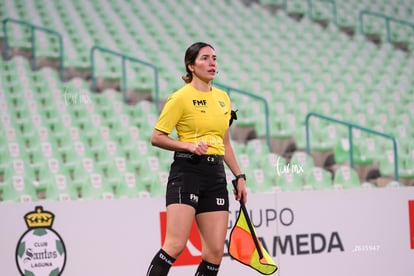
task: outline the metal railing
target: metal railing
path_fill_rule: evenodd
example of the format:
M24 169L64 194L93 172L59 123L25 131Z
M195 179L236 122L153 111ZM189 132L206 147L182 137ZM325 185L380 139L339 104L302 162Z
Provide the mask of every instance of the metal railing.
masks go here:
M125 101L127 96L126 93L127 89L126 66L126 60L133 62L149 67L153 69L154 75L154 89L156 108L159 113L159 82L158 75L159 69L153 64L130 56L99 46L93 46L90 51L91 73L92 91L96 93L96 87L95 64L95 52L98 51L113 55L121 58L122 73L121 76L121 91L123 95Z
M310 142L309 123L310 117L315 117L335 123L343 125L348 127L348 135L349 143L350 151L349 149L350 161L350 167L354 169L354 163L353 142L353 136L352 132L353 128L359 129L359 130L379 136L391 140L393 144L394 158L394 178L397 182L399 179L398 164L398 160L397 143L395 137L387 134L383 133L361 126L345 121L340 120L330 117L315 112L311 112L306 115L305 125L306 123L306 150L307 154L311 154Z
M393 22L401 25L405 25L411 27L414 32L414 23L407 21L395 18L381 13L375 12L368 10L363 10L359 12L360 32L364 34L364 16L370 16L382 18L386 21L386 28L387 38L388 42L391 42L391 28L390 23Z
M214 82L214 84L213 85L224 90L230 95L231 92L233 92L244 95L259 101L264 105L264 109L265 113L264 112L265 117L266 135L266 140L269 150L271 150L270 134L269 123L269 108L267 100L264 98L249 92L245 91L226 85Z
M7 29L7 24L12 23L24 26L30 28L31 34L30 33L31 39L30 37L31 45L31 58L32 56L31 64L32 70L36 70L36 31L44 32L57 37L59 44L59 71L60 77L63 82L64 78L64 51L62 35L54 30L35 25L30 23L26 21L9 18L5 18L2 22L4 35L4 51L5 59L8 60L9 58L9 37Z
M391 22L410 27L414 32L414 22L411 22L393 17L385 14L364 9L359 12L359 31L364 34L364 17L369 16L379 17L384 19L386 23L386 30L387 38L388 42L391 42ZM323 2L332 4L332 9L331 9L333 17L333 22L338 26L338 12L336 0L306 0L307 2L308 9L307 13L309 18L312 18L312 15L314 2ZM283 8L286 12L287 8L288 0L283 0Z

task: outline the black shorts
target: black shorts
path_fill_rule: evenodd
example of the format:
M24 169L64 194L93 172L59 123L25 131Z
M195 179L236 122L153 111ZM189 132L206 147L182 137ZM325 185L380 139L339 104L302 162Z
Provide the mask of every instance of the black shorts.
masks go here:
M193 206L196 210L196 214L205 212L216 211L229 211L229 200L226 177L222 156L210 155L194 156L194 158L180 157L176 154L171 167L167 186L166 199L166 205L177 203ZM185 156L190 154L180 154Z

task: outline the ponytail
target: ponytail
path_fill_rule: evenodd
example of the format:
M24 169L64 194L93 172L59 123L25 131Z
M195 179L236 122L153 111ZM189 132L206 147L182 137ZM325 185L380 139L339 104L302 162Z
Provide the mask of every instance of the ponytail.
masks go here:
M187 74L183 76L182 75L182 80L183 78L184 82L188 84L189 83L192 81L192 74L188 72L187 73Z

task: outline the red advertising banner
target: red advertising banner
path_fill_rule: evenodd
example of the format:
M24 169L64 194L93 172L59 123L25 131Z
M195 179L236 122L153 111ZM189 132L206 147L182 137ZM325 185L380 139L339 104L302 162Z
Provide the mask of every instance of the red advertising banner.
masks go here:
M414 249L414 200L409 200L408 205L409 203L409 215L410 233L410 243L411 249Z
M201 247L202 249L201 241L196 223L194 219L193 223L189 239L188 239L186 248L184 250L174 263L173 266L197 265L200 263L202 258L201 253ZM161 244L164 242L166 233L166 212L160 212Z

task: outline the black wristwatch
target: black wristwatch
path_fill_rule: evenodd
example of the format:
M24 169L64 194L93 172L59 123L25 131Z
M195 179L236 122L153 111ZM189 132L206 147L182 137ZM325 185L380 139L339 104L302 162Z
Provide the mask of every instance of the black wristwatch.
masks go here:
M236 175L235 178L236 184L240 178L244 178L242 179L246 180L246 175L244 174L238 174L240 175Z

